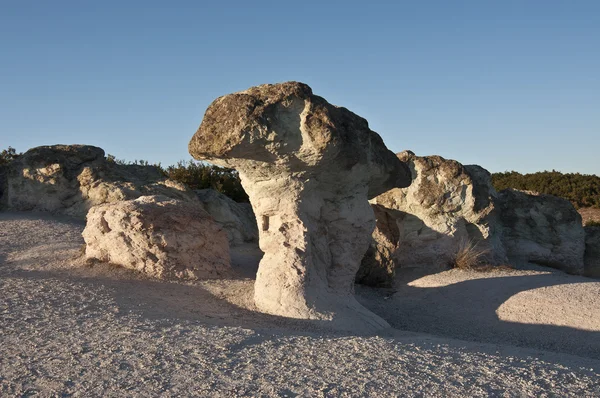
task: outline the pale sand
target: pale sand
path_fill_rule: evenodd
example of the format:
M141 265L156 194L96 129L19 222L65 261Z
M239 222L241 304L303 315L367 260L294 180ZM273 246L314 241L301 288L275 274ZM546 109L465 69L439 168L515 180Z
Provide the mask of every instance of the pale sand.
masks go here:
M357 287L358 300L396 327L375 336L361 336L331 332L303 322L253 312L251 277L258 253L247 247L232 254L241 275L237 280L190 283L159 282L107 265L85 266L80 258L82 224L69 219L27 213L0 213L0 396L162 396L572 396L600 396L600 281L544 270L480 273L454 270L419 278L404 272L397 290L381 290Z

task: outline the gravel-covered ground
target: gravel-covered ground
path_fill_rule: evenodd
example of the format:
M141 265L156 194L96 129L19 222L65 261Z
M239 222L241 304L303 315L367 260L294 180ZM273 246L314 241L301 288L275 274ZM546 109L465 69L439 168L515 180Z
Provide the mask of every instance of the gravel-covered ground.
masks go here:
M372 336L358 336L327 331L301 321L294 321L254 312L251 301L251 279L189 283L160 282L105 265L85 266L79 257L83 224L67 219L34 214L0 213L0 396L209 396L517 396L600 396L600 306L598 302L600 283L592 280L537 270L488 274L454 271L418 278L409 278L395 292L358 288L359 300L397 328ZM252 256L234 255L237 260Z

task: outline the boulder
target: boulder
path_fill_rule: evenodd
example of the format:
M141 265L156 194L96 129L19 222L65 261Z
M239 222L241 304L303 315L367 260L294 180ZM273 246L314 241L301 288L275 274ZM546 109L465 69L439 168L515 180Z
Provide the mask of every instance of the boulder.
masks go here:
M136 199L98 205L91 208L87 216L87 223L82 235L86 243L85 254L86 258L107 262L138 271L153 277L163 279L180 279L191 280L227 276L230 270L229 246L226 234L202 208L198 203L187 202L158 195L153 196L142 196Z
M69 215L84 219L89 208L95 205L136 198L140 196L158 194L188 201L197 201L194 193L183 185L167 178L158 168L152 166L126 165L117 164L106 159L101 148L83 145L56 145L38 147L31 149L7 165L2 203L4 208L15 210L28 210L45 211Z
M582 274L584 270L585 233L582 224L582 220L580 215L568 200L550 195L539 194L511 189L507 189L500 192L497 202L500 209L500 221L502 225L502 240L508 257L511 263L515 264L532 263L559 269L575 274Z
M600 226L587 226L584 228L585 232L585 238L584 275L591 277L600 278Z
M244 188L248 194L259 225L259 246L264 253L256 278L254 299L258 308L267 313L289 317L318 320L340 329L359 331L369 331L388 327L386 322L360 305L353 296L354 281L361 259L368 248L375 221L368 199L396 187L410 184L410 174L406 166L387 149L379 135L369 129L367 121L346 109L332 105L322 98L314 95L307 85L295 82L279 84L258 86L216 99L208 108L199 129L190 141L189 152L195 158L238 170Z
M195 192L202 206L226 232L231 246L238 246L247 243L258 243L258 229L255 216L249 203L239 203L234 201L225 195L213 189L195 190Z
M491 183L489 172L478 166L463 166L458 162L437 156L419 157L409 150L396 155L410 167L413 183L405 188L395 188L378 196L371 200L377 219L371 248L363 260L357 279L359 283L378 286L390 286L393 282L393 270L397 268L418 268L433 271L447 268L454 260L458 251L468 242L478 246L481 251L486 251L484 262L499 264L507 261L498 233L497 216L494 201L496 193Z

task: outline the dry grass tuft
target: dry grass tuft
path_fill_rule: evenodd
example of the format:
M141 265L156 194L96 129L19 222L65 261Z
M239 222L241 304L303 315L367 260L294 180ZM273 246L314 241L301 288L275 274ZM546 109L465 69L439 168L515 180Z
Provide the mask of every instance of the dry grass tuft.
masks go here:
M479 243L473 240L465 240L460 241L457 251L452 262L452 267L459 269L473 269L481 265L483 258L491 251L488 249L483 249L478 247Z

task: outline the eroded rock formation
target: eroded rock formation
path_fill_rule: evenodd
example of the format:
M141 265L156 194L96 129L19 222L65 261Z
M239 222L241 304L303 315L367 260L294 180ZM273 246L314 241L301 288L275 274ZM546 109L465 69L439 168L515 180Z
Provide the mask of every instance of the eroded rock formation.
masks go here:
M559 269L576 274L583 274L584 268L585 234L580 215L568 200L550 195L508 189L500 192L498 200L498 204L501 210L502 240L511 263L517 264L528 262Z
M413 181L409 187L393 189L371 200L378 220L370 250L364 260L357 279L361 283L372 285L391 285L395 267L415 267L436 270L447 268L452 262L458 250L466 241L479 242L479 249L487 251L486 261L493 263L507 262L497 231L496 215L493 200L497 194L491 184L489 173L478 166L464 166L453 160L447 160L439 156L418 157L408 150L397 155L411 170Z
M410 181L409 169L387 149L379 136L369 129L367 121L344 108L331 105L321 97L315 96L307 85L293 82L264 85L219 98L209 106L199 129L190 142L189 150L193 157L238 170L243 186L248 194L259 225L260 248L266 253L260 263L255 286L255 302L258 308L268 313L299 318L334 321L337 327L350 330L374 330L389 326L386 322L360 305L353 296L353 283L363 254L368 248L375 222L368 199L395 187L408 185Z
M144 195L163 195L188 201L197 201L194 193L183 185L167 178L157 168L150 166L122 165L107 161L101 148L83 145L56 145L37 147L29 150L7 166L5 172L2 204L4 208L15 210L32 210L59 213L84 218L89 208L95 205L131 199Z
M223 194L212 189L204 189L195 191L200 202L203 207L226 232L231 246L238 246L245 243L258 242L258 229L255 216L249 203L238 203Z
M476 245L473 250L484 252L480 259L482 263L493 265L511 264L518 266L530 263L556 268L578 274L583 273L583 259L584 235L580 217L570 202L557 197L513 190L508 190L497 193L491 183L489 172L476 165L464 166L455 161L436 156L419 157L408 150L397 155L410 166L413 182L409 187L393 189L371 200L377 219L377 223L370 249L364 259L357 276L357 282L374 286L389 286L393 284L394 273L398 268L413 269L423 272L434 272L452 266L458 251L468 244Z
M143 196L133 200L115 202L92 207L87 216L87 223L82 235L86 243L85 258L112 263L127 268L137 270L153 277L164 279L198 279L222 277L228 275L230 268L229 247L226 234L202 208L199 203L188 202L157 195L155 196Z

